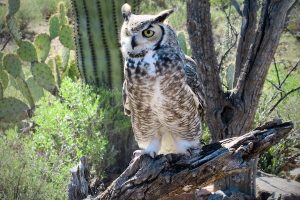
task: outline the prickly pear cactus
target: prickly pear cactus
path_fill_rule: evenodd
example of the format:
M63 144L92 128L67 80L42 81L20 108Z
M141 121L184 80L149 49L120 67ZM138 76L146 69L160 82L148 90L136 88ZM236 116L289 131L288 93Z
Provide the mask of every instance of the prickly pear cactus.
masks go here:
M32 62L37 61L37 53L34 45L29 41L21 41L21 42L17 51L17 52L21 59L28 62Z
M226 69L226 80L228 87L229 90L233 89L234 76L235 70L235 66L233 64L229 64Z
M0 82L0 99L2 99L4 95L3 96L4 90L2 84Z
M20 0L8 0L8 11L6 16L6 20L7 26L12 36L17 43L19 43L21 39L21 35L17 27L18 27L17 21L16 20L14 16L17 11L19 10L20 6Z
M54 77L50 68L47 64L43 63L34 63L31 67L31 71L35 81L44 88L54 94L58 91L55 90L57 90Z
M24 119L28 118L28 114L29 108L26 104L18 99L11 97L7 97L9 98L4 98L0 99L0 122L6 122L4 123L13 122L18 122Z
M5 90L7 88L9 81L8 75L5 70L0 70L0 82L2 85L3 90Z
M59 37L60 42L64 45L64 49L62 53L63 61L63 70L56 72L64 74L58 74L59 77L64 76L65 71L68 73L69 69L70 50L75 48L73 37L73 29L68 25L69 21L66 15L66 11L64 3L60 3L58 6L58 12L49 18L49 33L43 33L36 36L33 43L26 40L22 40L19 31L19 27L14 15L17 13L20 7L20 0L8 0L8 11L6 17L6 24L9 31L18 46L16 54L10 53L5 55L1 51L0 54L0 122L13 122L21 120L29 116L26 114L29 106L31 110L35 107L35 103L44 95L44 89L56 96L58 93L57 85L60 85L60 80L56 84L52 69L45 63L49 56L52 40ZM20 99L5 97L5 89L16 89L20 91ZM30 67L30 71L23 72L22 63ZM19 99L26 101L24 103Z
M4 55L5 54L0 51L0 71L3 70L2 58L3 58Z
M20 0L8 0L8 15L12 16L19 10L20 6Z
M34 100L34 102L36 102L41 99L44 95L44 91L42 87L34 80L33 76L29 77L26 81L26 82L30 90L30 92Z
M48 56L50 50L51 40L50 36L48 34L44 33L37 35L34 41L34 47L35 45L37 55L39 62L45 62L45 61Z
M61 43L62 44L66 47L72 50L75 48L74 41L72 36L73 30L71 26L67 25L62 25L61 29L59 33L59 39Z
M58 12L59 20L61 25L65 25L68 24L68 19L67 17L65 3L63 2L59 2L58 5Z
M57 37L59 33L60 29L60 24L59 17L56 15L54 15L50 17L49 24L49 31L51 40Z
M118 35L119 29L123 21L121 14L121 7L124 3L124 1L120 1L114 0L110 1L104 0L91 0L87 1L79 0L71 0L72 10L75 17L75 40L76 46L77 64L82 78L86 83L98 86L106 86L110 88L121 88L123 77L123 69L122 58L118 42ZM137 0L126 1L135 8L138 7L139 1Z
M34 100L33 98L30 90L29 87L24 79L20 77L18 77L15 79L19 89L28 102L31 108L33 108L35 105Z
M4 68L8 73L14 77L16 77L21 76L22 72L22 68L20 59L19 58L16 54L8 54L4 56L3 60L3 64Z

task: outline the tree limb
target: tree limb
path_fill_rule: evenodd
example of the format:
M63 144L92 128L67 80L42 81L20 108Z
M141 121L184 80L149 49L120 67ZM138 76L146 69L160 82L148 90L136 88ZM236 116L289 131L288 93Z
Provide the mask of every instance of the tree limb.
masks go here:
M261 9L260 19L257 30L256 29L254 42L249 46L250 52L246 57L245 62L239 73L239 67L236 68L235 77L238 77L237 83L234 90L234 101L239 103L241 109L236 112L232 118L228 129L236 130L237 129L241 130L240 134L248 130L252 126L259 101L268 70L273 58L278 45L279 41L289 9L294 4L295 0L288 1L282 0L268 0L263 2L263 5Z
M214 45L211 21L210 10L210 5L209 0L187 0L187 29L189 34L190 44L192 51L193 58L194 58L198 65L199 78L201 83L200 90L204 90L203 91L205 102L205 117L208 124L210 130L216 130L214 135L212 135L213 141L217 141L219 137L223 134L223 124L220 117L215 117L215 115L221 116L220 115L225 100L225 96L222 87L220 76L219 77L220 70L218 67L217 58Z
M238 43L236 59L234 86L237 85L237 89L238 88L242 87L240 85L242 80L246 78L244 77L248 70L249 66L247 63L248 58L249 60L249 55L251 51L251 47L254 42L257 19L257 0L244 0L244 5L242 15L243 16L240 34L240 38ZM239 84L237 84L238 80L239 78Z
M243 15L241 10L240 7L239 3L235 0L231 0L231 3L234 7L239 15L242 16Z
M103 192L96 197L90 199L99 200L109 200L118 199L122 200L139 199L163 199L178 195L209 184L219 179L232 174L242 172L248 168L251 162L248 160L261 153L288 135L293 126L292 122L282 123L278 121L266 123L266 124L242 136L228 139L212 144L204 146L201 152L190 157L176 154L160 155L153 159L147 155L143 155L137 158L132 160L127 169ZM75 180L81 180L81 178L75 178ZM80 174L79 172L75 173L71 174Z

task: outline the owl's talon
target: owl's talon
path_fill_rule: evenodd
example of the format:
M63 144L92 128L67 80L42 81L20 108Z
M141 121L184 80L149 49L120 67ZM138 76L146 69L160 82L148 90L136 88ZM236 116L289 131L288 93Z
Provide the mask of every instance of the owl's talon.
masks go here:
M144 150L135 150L133 153L133 158L135 158L139 157L144 154Z
M148 154L150 157L155 158L157 154L155 153L157 152L152 151L148 151L150 152L143 150L137 150L133 152L133 158L137 158L144 154Z
M156 152L152 151L150 152L145 152L146 155L147 153L150 157L155 158L156 156Z
M188 148L187 151L187 155L191 157L192 156L200 153L200 148L198 147L190 147L192 148Z

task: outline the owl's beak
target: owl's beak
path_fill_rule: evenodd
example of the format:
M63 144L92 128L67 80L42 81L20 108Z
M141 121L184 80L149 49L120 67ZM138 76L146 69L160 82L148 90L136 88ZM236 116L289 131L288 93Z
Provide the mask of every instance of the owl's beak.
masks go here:
M132 49L134 49L137 45L135 36L133 36L131 42Z

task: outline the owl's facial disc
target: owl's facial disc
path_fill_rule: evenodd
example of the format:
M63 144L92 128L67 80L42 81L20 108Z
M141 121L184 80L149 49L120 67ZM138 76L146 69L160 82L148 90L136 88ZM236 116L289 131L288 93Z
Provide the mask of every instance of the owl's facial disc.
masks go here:
M162 24L160 23L156 23L154 24L150 24L144 27L143 29L136 31L129 30L125 30L126 32L125 37L127 37L127 39L123 42L122 46L126 46L126 50L127 50L129 54L139 54L142 52L147 52L154 49L159 45L162 40L164 36L164 29Z
M124 56L129 55L139 55L144 54L151 50L157 49L159 47L163 40L165 32L164 27L164 21L174 10L167 10L163 11L157 15L135 15L131 13L131 9L128 4L124 4L122 8L122 13L124 20L121 32L121 49Z

